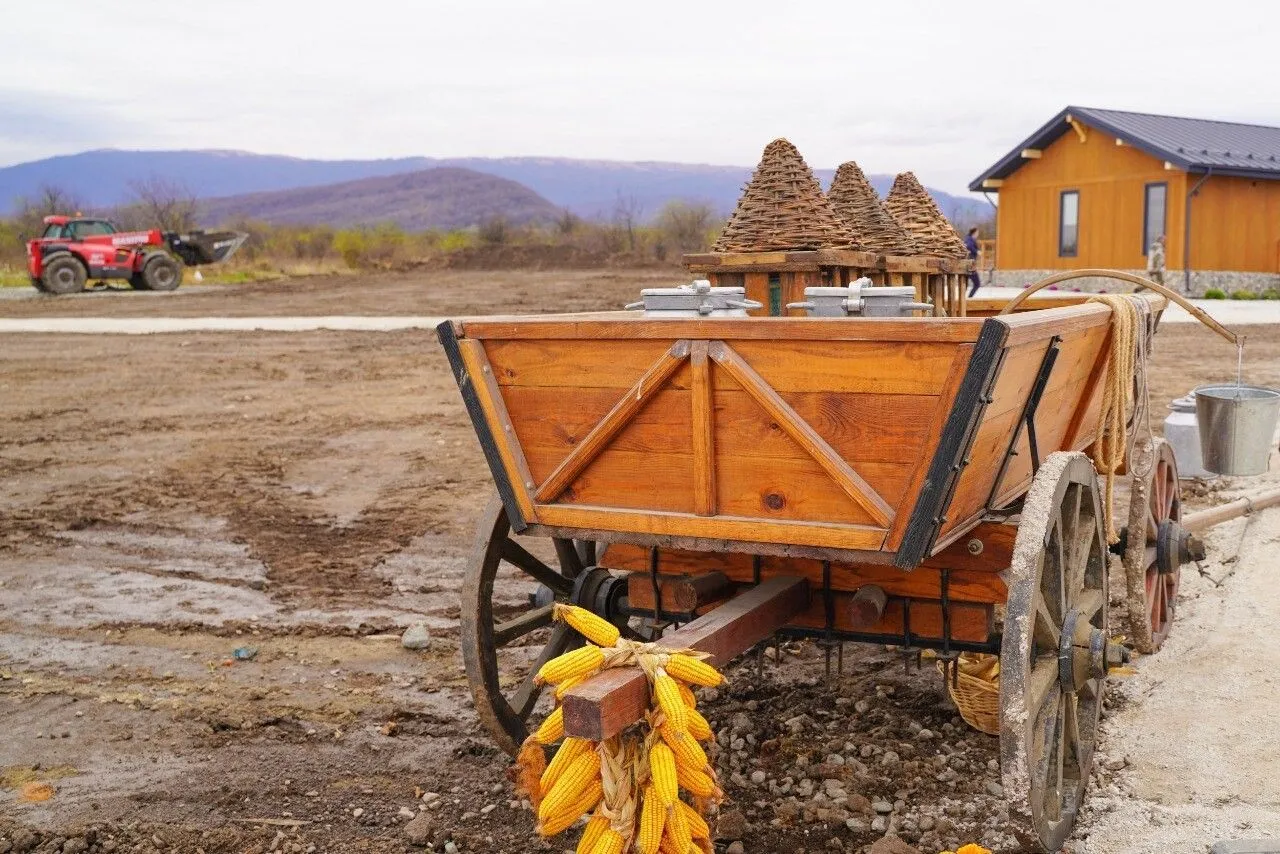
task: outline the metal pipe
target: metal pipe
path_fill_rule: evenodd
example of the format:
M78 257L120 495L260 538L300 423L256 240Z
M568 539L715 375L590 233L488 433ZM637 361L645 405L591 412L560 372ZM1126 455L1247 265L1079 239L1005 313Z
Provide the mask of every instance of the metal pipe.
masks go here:
M1200 511L1183 516L1180 521L1181 528L1194 532L1203 530L1245 515L1273 506L1280 505L1280 487L1254 493L1220 506Z
M1204 174L1196 184L1187 192L1184 205L1184 228L1183 257L1184 279L1184 293L1191 293L1190 276L1191 208L1192 199L1197 195L1200 188L1208 179L1212 175L1213 167L1209 166Z

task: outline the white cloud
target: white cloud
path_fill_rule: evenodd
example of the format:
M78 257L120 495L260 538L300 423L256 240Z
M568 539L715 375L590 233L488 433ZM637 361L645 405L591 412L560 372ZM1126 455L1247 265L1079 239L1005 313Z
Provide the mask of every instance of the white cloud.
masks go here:
M156 0L122 0L114 4L79 4L52 29L44 15L7 16L0 40L0 77L11 98L0 98L0 163L95 147L226 148L326 157L542 155L751 164L774 136L791 137L813 166L829 167L853 157L869 172L915 171L929 185L955 191L1067 103L1280 124L1280 88L1270 36L1280 28L1280 3L1234 3L1229 27L1208 26L1203 4L1081 0L1064 6L1021 2L773 3L653 0L645 4L479 0L467 2L229 0L199 8Z

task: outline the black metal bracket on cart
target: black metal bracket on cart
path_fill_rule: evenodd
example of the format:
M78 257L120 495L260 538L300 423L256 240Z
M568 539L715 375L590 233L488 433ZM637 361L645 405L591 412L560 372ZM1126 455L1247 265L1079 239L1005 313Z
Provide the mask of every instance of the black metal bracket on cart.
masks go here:
M1012 458L1018 454L1017 446L1022 436L1022 430L1026 428L1031 457L1033 475L1038 471L1041 461L1036 431L1035 421L1039 406L1061 348L1061 337L1056 335L1051 338L1024 406L1023 411L1018 421L986 502L987 509L991 511L1000 494L1000 490Z

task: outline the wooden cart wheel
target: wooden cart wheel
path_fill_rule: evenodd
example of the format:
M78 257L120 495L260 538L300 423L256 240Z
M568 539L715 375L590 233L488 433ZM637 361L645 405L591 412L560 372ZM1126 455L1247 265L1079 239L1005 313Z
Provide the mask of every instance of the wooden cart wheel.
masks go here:
M1154 460L1150 475L1139 490L1136 482L1131 485L1131 493L1146 503L1145 546L1143 550L1126 550L1124 557L1126 576L1142 580L1141 586L1145 591L1145 612L1130 613L1130 635L1140 652L1151 653L1159 650L1172 629L1179 586L1181 561L1173 557L1175 546L1160 542L1161 535L1167 536L1171 526L1161 524L1181 520L1180 485L1176 460L1170 444L1162 440L1155 440L1153 451Z
M545 558L534 554L513 536L502 501L495 495L483 513L462 588L460 621L461 649L477 715L499 746L513 756L528 734L527 722L543 692L532 680L543 663L582 642L576 632L552 620L552 600L580 604L598 611L595 603L605 601L617 592L608 572L594 569L595 546L594 542L556 539L527 541L530 548L549 553Z
M1106 670L1123 659L1123 649L1107 640L1107 551L1095 469L1084 453L1051 453L1038 471L1024 503L1013 552L1002 647L1000 688L1002 777L1014 832L1031 848L1056 853L1070 834L1080 807L1093 762Z

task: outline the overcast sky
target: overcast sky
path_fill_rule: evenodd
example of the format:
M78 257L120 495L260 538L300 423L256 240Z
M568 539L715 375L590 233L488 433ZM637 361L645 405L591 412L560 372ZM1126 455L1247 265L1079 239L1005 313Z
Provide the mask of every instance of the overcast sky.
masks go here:
M1280 125L1280 2L1069 2L736 2L468 0L449 2L226 0L196 4L168 0L62 1L53 27L46 12L0 13L0 166L93 148L225 148L323 158L535 155L753 165L768 140L789 137L815 168L855 159L870 173L913 170L929 185L955 192L1067 103Z

